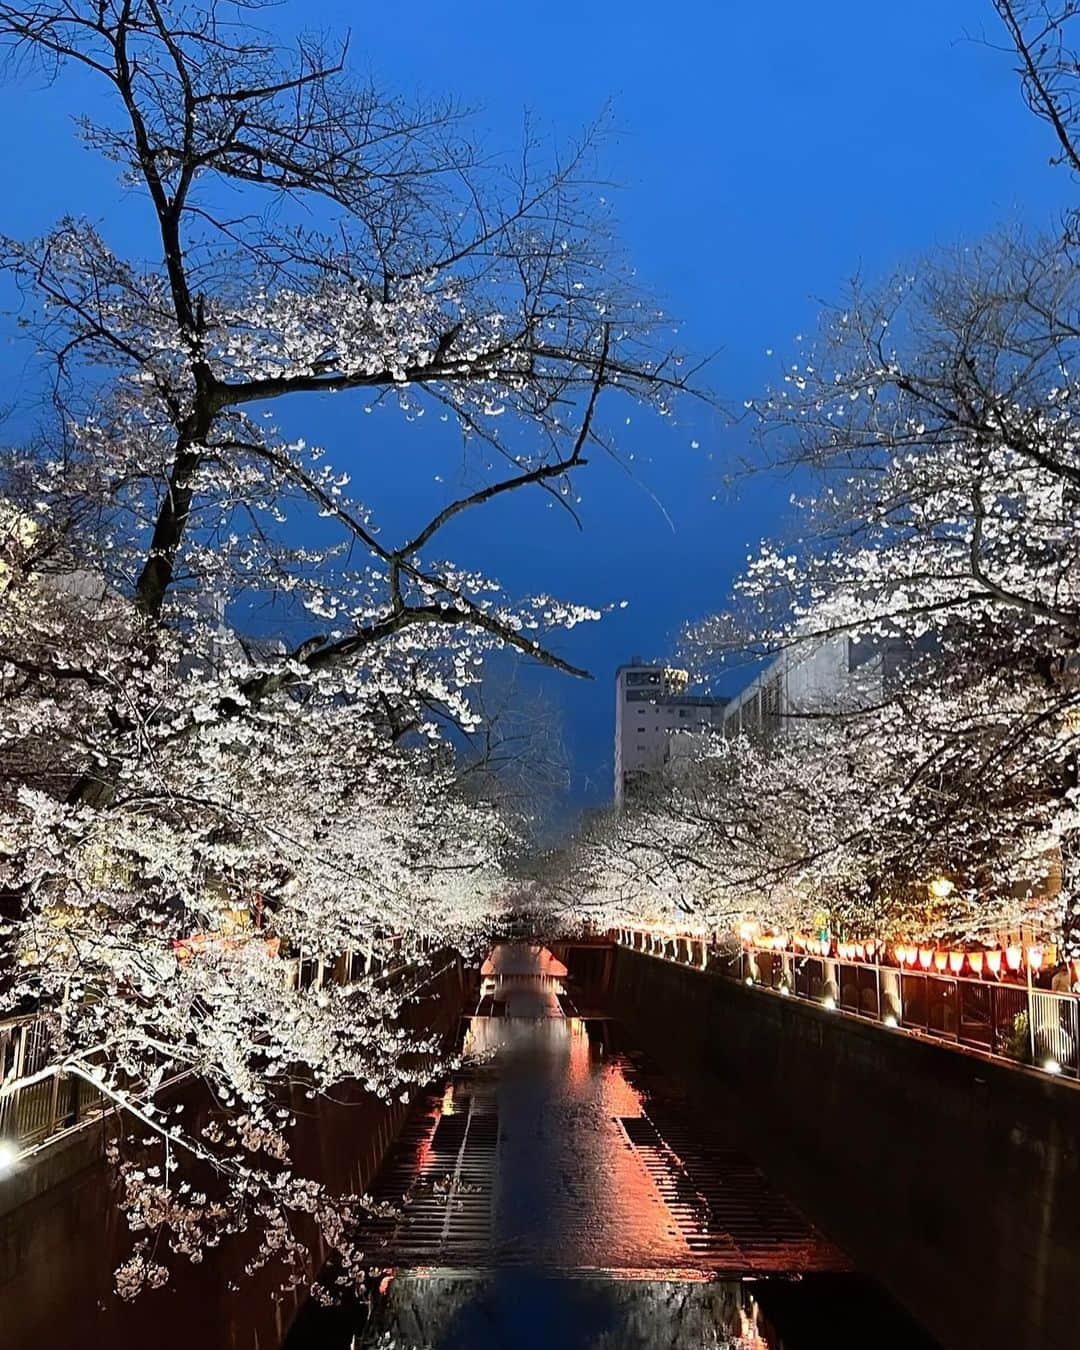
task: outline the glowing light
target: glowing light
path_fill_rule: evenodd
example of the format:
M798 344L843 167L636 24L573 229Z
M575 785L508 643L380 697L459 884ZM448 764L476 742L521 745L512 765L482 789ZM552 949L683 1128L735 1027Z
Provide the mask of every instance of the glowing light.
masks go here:
M955 888L954 884L948 877L937 877L930 882L928 888L931 895L935 900L942 901L948 898L953 892Z
M19 1158L19 1151L15 1145L7 1140L0 1140L0 1177L13 1169Z
M854 944L854 954L860 960L865 958L866 954L866 950L863 943L858 942Z
M1002 951L994 949L985 953L986 965L992 975L996 976L1000 973L1002 962Z
M752 976L747 976L744 983L748 986L754 986L754 980Z
M1033 971L1037 972L1043 964L1044 952L1042 946L1028 946L1027 953L1027 960L1029 968Z
M968 963L973 973L978 976L982 974L984 959L984 953L980 951L968 953Z
M944 950L936 950L933 955L934 966L938 972L944 972L948 963L949 953Z
M895 959L900 966L905 963L908 951L907 945L902 944L895 944L894 949Z
M1062 1066L1059 1061L1052 1057L1048 1057L1042 1064L1044 1071L1052 1075L1058 1075L1062 1073Z
M822 1006L827 1010L832 1011L836 1009L836 1001L834 997L828 994L822 1001Z
M964 951L950 951L948 955L948 962L950 971L954 974L958 975L963 967L965 956Z
M898 1026L897 1018L893 1014L888 1013L883 1020L886 1027L895 1028Z
M918 957L920 966L924 970L929 970L934 954L932 949L924 947L919 949Z
M1008 947L1005 953L1007 966L1009 970L1015 972L1019 970L1022 959L1022 949L1018 946L1013 945Z
M786 983L782 983L779 989L779 993L783 996L787 997L790 993L790 989Z
M914 967L919 958L919 952L916 946L912 945L907 948L906 955L906 964L910 967Z

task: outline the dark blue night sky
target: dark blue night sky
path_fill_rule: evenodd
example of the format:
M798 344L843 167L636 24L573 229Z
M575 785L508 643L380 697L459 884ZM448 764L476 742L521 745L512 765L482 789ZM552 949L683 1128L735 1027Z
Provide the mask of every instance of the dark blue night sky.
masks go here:
M612 100L617 131L604 154L624 241L644 284L681 323L680 343L692 352L719 351L709 379L723 401L737 409L795 357L795 335L813 331L818 301L836 297L853 272L875 279L936 245L976 238L1001 225L1051 226L1073 192L1066 175L1048 167L1051 136L1024 108L1009 58L978 39L998 39L989 0L909 0L903 4L689 1L676 6L556 0L540 7L481 0L394 6L324 0L269 11L263 18L284 32L307 21L331 32L352 26L352 61L402 93L450 92L479 107L478 124L487 143L513 149L526 107L555 135L570 135ZM600 624L576 630L561 642L562 653L596 673L591 684L544 676L542 683L562 709L574 766L573 799L598 802L610 796L613 669L626 658L664 655L684 620L721 607L748 547L781 525L791 485L761 477L729 489L723 480L747 445L747 431L703 409L685 406L675 426L640 418L621 428L626 468L596 461L581 479L583 534L542 498L506 504L446 543L449 555L483 567L518 592L541 590L593 603L630 602ZM76 145L68 118L88 96L79 79L46 89L39 79L0 92L0 152L8 169L1 229L17 237L42 231L63 212L90 215L121 250L146 239L142 207L116 191L113 170ZM388 527L414 519L416 498L451 493L457 483L416 429L389 416L362 418L357 404L329 401L305 411L292 430L334 446L356 437L356 491L376 506ZM41 371L5 316L4 404L34 396Z

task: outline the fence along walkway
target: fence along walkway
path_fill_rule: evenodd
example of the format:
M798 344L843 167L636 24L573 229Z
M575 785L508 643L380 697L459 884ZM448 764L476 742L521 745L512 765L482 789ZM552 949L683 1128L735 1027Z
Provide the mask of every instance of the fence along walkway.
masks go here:
M980 1052L1007 1062L1037 1067L1049 1073L1080 1081L1080 1000L1076 995L1052 992L987 976L975 978L903 969L896 966L769 949L749 943L723 945L697 937L625 928L612 931L615 942L641 953L723 976L783 996L790 996L886 1026Z
M32 1079L47 1067L53 1057L54 1048L50 1020L39 1015L0 1022L0 1143L23 1152L50 1138L96 1117L111 1104L91 1084L76 1076L54 1074L21 1087L22 1080Z

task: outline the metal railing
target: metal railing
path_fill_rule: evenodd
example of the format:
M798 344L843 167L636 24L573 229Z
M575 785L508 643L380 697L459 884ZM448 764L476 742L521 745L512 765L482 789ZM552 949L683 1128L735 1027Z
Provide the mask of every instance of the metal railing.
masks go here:
M980 978L911 970L893 965L820 956L698 937L633 929L616 929L612 935L619 944L650 956L721 975L777 994L811 1002L830 1010L979 1052L1010 1063L1029 1065L1076 1080L1080 1079L1080 998L1073 994L1055 992L987 975Z
M99 1116L110 1104L101 1092L83 1079L71 1075L53 1074L43 1078L36 1078L49 1065L53 1049L53 1023L45 1016L31 1016L0 1023L0 1141L21 1151L34 1147L47 1139Z

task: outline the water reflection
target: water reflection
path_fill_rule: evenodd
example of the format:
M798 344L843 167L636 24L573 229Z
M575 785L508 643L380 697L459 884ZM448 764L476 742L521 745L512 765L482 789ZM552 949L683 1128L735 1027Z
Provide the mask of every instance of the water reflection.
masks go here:
M499 1145L492 1219L492 1255L497 1261L519 1256L539 1265L574 1269L684 1267L693 1262L654 1186L618 1125L619 1118L641 1115L641 1095L630 1086L616 1064L593 1057L584 1021L562 1016L554 981L527 983L515 977L498 988L506 1003L506 1016L472 1018L464 1047L491 1067L480 1083L493 1089L485 1104L497 1113Z
M782 1342L769 1333L759 1306L744 1286L736 1282L701 1283L553 1278L533 1271L503 1271L488 1279L464 1279L458 1275L402 1276L391 1283L376 1323L361 1344L372 1347L387 1335L403 1346L438 1346L440 1350L526 1350L557 1347L576 1350L669 1350L673 1347L724 1350L783 1350Z

